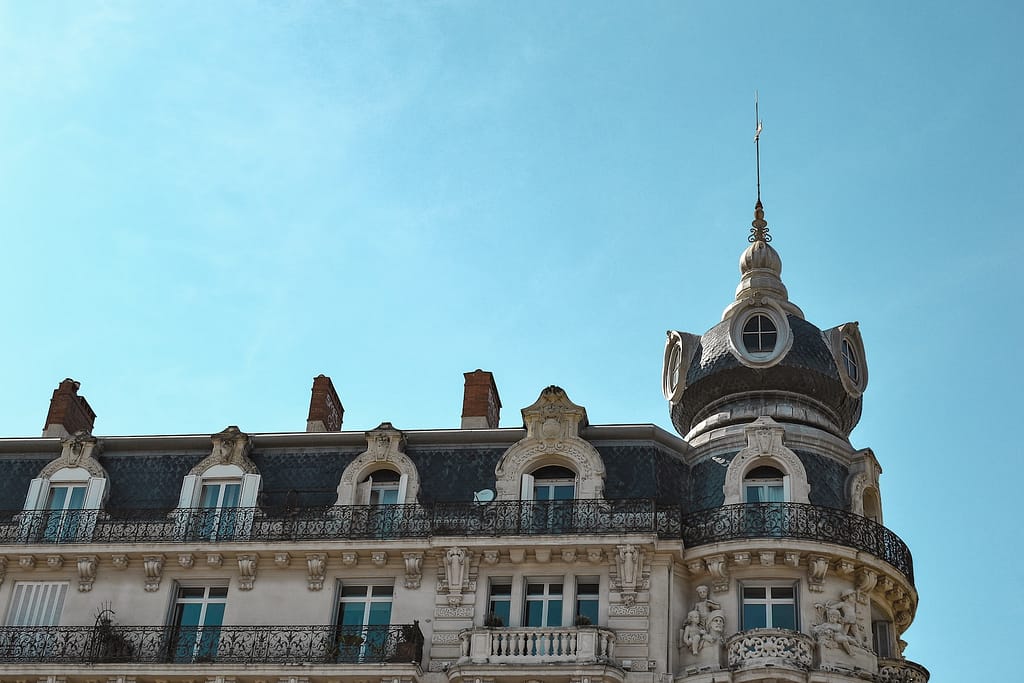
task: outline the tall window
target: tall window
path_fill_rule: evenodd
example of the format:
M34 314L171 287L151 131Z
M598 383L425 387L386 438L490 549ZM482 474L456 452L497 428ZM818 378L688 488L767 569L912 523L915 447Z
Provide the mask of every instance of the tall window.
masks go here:
M774 467L762 466L753 469L744 477L745 500L748 503L775 502L785 502L785 478L783 473Z
M562 578L551 580L531 580L527 582L523 625L529 627L556 627L562 625L563 591Z
M780 584L750 585L741 586L742 600L742 631L758 628L771 628L797 630L796 589L794 584Z
M487 615L485 625L497 627L511 625L511 597L512 589L511 580L506 578L495 578L491 580Z
M224 586L179 586L172 622L174 628L172 653L176 662L191 662L214 661L217 653L221 627L225 610L228 588Z
M346 584L341 587L337 622L338 630L337 638L339 661L383 661L388 640L387 636L390 623L393 595L393 585L350 585Z
M7 626L55 626L59 623L65 598L68 590L68 582L17 581L14 585L14 589L5 622Z
M234 537L238 520L238 509L241 492L241 483L234 481L207 481L202 484L199 503L202 510L199 514L198 527L200 536L215 539L229 539Z
M745 349L749 353L770 354L775 348L778 335L776 326L769 316L761 314L755 314L745 322L742 333L742 338Z
M52 485L48 491L46 507L47 511L43 537L45 541L72 541L76 539L81 525L82 517L87 487L85 483L78 485Z
M599 606L600 602L599 581L595 576L586 578L577 578L576 583L576 600L575 621L576 625L597 625L599 617Z

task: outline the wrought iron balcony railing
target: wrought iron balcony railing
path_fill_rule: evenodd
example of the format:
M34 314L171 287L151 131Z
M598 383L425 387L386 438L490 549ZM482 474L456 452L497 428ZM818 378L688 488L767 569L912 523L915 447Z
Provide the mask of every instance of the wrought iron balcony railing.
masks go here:
M650 533L666 538L681 538L687 548L723 541L747 538L807 539L838 544L868 552L890 563L913 581L913 567L909 549L897 535L868 518L838 509L798 503L759 503L732 505L685 514L679 506L659 504L649 499L461 502L440 502L424 505L342 506L307 508L203 508L164 510L35 510L0 513L0 544L264 541L421 538L436 536L488 536Z
M157 664L201 663L264 664L323 664L418 663L422 661L423 637L417 624L381 626L347 627L316 625L262 626L125 626L103 623L90 627L0 627L0 663L134 663Z

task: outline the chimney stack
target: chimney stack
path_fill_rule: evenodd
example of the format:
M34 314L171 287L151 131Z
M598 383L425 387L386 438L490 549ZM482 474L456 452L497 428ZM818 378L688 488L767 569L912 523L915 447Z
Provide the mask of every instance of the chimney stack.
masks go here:
M306 432L332 432L341 431L344 408L329 376L321 374L313 379L312 393L307 421Z
M45 437L67 437L81 431L91 434L96 416L84 396L79 396L77 392L80 387L80 383L70 378L65 378L53 392L42 434Z
M472 372L464 373L465 382L461 429L496 429L499 425L501 402L492 373L478 369Z

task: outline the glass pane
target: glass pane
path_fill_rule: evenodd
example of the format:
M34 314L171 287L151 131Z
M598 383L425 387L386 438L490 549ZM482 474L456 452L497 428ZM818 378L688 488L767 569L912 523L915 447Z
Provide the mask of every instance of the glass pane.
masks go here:
M205 595L205 589L201 587L183 587L179 589L179 598L203 598Z
M746 503L753 503L762 502L762 488L759 486L746 486Z
M551 494L550 487L546 485L537 485L534 489L534 499L540 501L546 501L551 499Z
M66 498L69 490L65 487L55 487L50 489L48 508L51 510L59 510L64 509L64 502Z
M386 625L390 623L391 611L391 602L374 602L370 604L367 625Z
M744 599L766 599L766 588L763 586L758 587L744 587L743 594Z
M223 486L224 490L221 507L237 507L240 499L240 484L226 484Z
M580 598L577 602L577 622L583 621L579 617L585 617L591 625L598 625L599 600L596 598ZM585 623L580 625L586 625Z
M217 507L219 502L220 492L220 484L205 484L202 488L200 500L200 507L207 508Z
M225 603L208 603L206 609L203 626L220 626L223 622L223 617L225 609Z
M511 584L492 584L491 589L491 596L511 596Z
M547 604L548 607L547 622L543 625L556 627L561 626L562 610L562 601L560 598L555 600L549 600Z
M529 583L527 586L527 595L543 595L545 592L545 584L541 583Z
M392 505L398 503L398 490L393 488L381 489L374 490L371 494L371 504L380 505Z
M763 628L767 626L765 605L755 605L745 604L743 607L743 629L747 630L755 628Z
M543 602L534 600L526 602L526 611L524 621L524 626L531 627L543 626Z
M341 626L362 626L364 617L365 607L365 603L351 602L344 602L340 604L338 621Z
M501 600L492 600L490 604L489 612L499 619L501 620L501 625L508 626L510 622L510 600L506 599Z
M772 605L772 626L776 628L796 630L795 610L795 606L791 604L786 604L782 605Z
M87 488L79 486L80 487L74 487L70 489L71 494L71 498L67 506L67 509L74 509L78 510L83 508L86 489Z
M558 485L553 487L554 491L553 500L572 500L575 496L575 489L574 485Z
M780 586L775 586L771 588L771 592L773 599L794 599L794 588L791 586L786 587Z
M376 597L388 597L392 596L394 591L394 587L390 585L379 585L371 587L371 594Z
M209 590L209 594L210 598L227 598L228 587L211 587Z
M343 585L341 593L341 597L366 597L368 594L368 586L363 586Z
M767 498L769 502L784 502L784 487L781 485L771 485L766 487L768 494Z
M558 596L562 595L562 588L563 588L562 584L558 583L559 584L549 584L548 589L548 594L551 595L558 595Z
M176 626L199 626L202 609L202 603L184 603L177 606Z

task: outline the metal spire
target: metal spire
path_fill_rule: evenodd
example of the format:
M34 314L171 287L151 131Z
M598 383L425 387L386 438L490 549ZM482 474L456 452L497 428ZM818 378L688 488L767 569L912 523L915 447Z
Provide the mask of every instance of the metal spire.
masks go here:
M759 137L763 129L763 123L759 117L759 107L757 90L755 93L755 133L754 137L755 147L757 200L755 206L754 219L752 223L751 233L747 241L753 243L757 241L768 242L772 240L767 227L767 223L764 219L764 212L761 200L760 179Z

